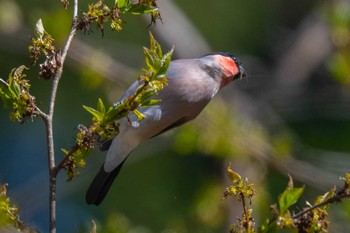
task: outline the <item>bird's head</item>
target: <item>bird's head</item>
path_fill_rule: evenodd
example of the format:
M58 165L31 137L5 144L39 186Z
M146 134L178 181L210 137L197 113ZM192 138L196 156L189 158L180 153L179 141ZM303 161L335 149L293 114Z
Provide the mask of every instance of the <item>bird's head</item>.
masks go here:
M211 53L204 56L201 58L210 61L210 62L206 64L211 64L207 67L207 71L211 73L213 78L219 78L221 88L225 86L232 81L236 79L241 79L247 76L246 72L242 65L241 61L236 57L228 53L218 52L216 53Z

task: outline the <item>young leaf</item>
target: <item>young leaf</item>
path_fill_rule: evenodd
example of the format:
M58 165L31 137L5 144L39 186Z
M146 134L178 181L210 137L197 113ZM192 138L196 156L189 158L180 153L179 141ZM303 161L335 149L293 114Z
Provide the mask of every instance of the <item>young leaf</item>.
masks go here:
M18 99L20 95L20 87L18 83L12 78L9 81L9 90L11 94L11 97L15 99Z
M151 100L147 100L143 102L141 107L148 107L153 106L159 103L160 101L161 103L161 99L149 99Z
M99 98L98 101L97 106L97 110L101 113L105 114L106 111L105 108L104 104L101 98Z
M147 14L151 13L157 10L158 9L150 6L145 6L141 4L133 4L130 8L129 10L128 8L128 13L135 14L133 15Z
M38 38L42 39L45 33L44 27L42 22L41 17L36 23L35 29L35 33Z
M162 61L162 66L159 70L157 74L159 78L160 77L164 77L166 74L171 61L172 55L174 48L172 48L171 51L170 51L163 56Z
M124 8L130 4L130 0L117 0L117 8L121 9Z
M134 111L133 109L133 113L135 114L139 121L143 120L146 116L139 111L135 109Z
M156 72L160 67L160 63L159 59L156 55L154 51L152 49L144 48L144 54L146 59L146 63L148 67L153 71L151 72Z
M28 68L24 65L22 65L18 67L13 69L12 70L10 74L10 77L13 77L17 79L21 79L26 77L26 74L25 76L24 71L30 69Z
M4 108L8 108L12 107L13 97L9 89L9 85L2 79L0 79L0 97L3 102L4 106Z
M283 213L287 211L291 206L295 204L302 194L304 190L304 186L299 188L294 188L293 185L293 181L291 175L289 178L288 186L284 191L279 197L278 200L278 204L280 213Z
M70 154L69 153L69 151L67 149L61 148L61 151L66 155Z
M231 161L226 168L226 172L229 179L234 183L237 181L240 181L242 179L240 175L232 170L231 167Z
M150 50L154 51L155 54L158 55L159 59L160 58L163 56L162 51L160 44L156 41L152 33L150 33Z
M92 108L87 106L83 105L83 108L94 116L98 122L101 122L103 120L104 114L95 109Z

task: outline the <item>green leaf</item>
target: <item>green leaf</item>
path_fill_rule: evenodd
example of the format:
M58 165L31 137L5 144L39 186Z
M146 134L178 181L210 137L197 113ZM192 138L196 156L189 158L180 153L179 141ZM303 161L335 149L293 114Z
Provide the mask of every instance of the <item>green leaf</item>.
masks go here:
M8 88L11 94L10 98L11 97L17 99L19 99L20 95L20 87L18 83L12 78L9 81L9 86Z
M100 123L104 120L106 113L105 105L104 104L101 98L99 98L97 104L97 110L93 108L83 105L83 108L94 116L99 123Z
M163 56L162 51L160 44L156 41L152 33L150 31L150 50L154 51L155 54L157 54L159 59Z
M106 111L105 108L104 104L101 98L99 98L98 101L97 105L97 109L100 113L104 113L102 114L104 115Z
M161 103L161 99L153 99L145 101L142 103L142 107L146 107L153 106L159 103L160 101Z
M83 105L83 108L94 116L98 122L102 122L104 115L104 114L93 108Z
M285 212L293 205L294 205L301 196L302 195L304 190L304 186L299 188L294 188L293 185L293 181L291 176L289 176L289 179L288 186L284 191L279 197L278 200L278 204L280 213L284 213Z
M135 114L139 121L143 120L146 116L139 111L135 109L134 111L133 109L133 113Z
M152 13L153 12L157 10L158 9L151 6L146 6L142 4L133 4L127 12L135 15L146 14Z
M126 109L126 103L124 102L117 105L118 106L110 107L108 110L105 115L104 122L106 124L114 124L114 122L128 115L129 112L127 111L122 111Z
M35 29L35 33L38 38L42 39L45 33L45 31L41 18L36 22Z
M171 51L170 51L163 56L162 61L162 66L157 73L158 77L164 77L166 74L170 64L174 48L172 48Z
M126 7L130 4L130 0L117 0L117 8L121 9Z
M66 155L70 154L69 153L69 151L67 149L61 148L61 151Z
M144 53L147 66L152 70L152 72L156 73L160 67L161 66L161 62L160 62L159 58L152 49L144 48Z
M227 175L231 182L235 183L236 182L242 180L241 176L237 173L232 170L231 167L231 161L226 168L226 171Z
M12 107L12 104L13 100L11 92L9 90L9 85L2 79L0 79L0 97L4 104L4 108L8 108Z
M152 89L148 89L150 90L146 90L142 92L143 93L139 95L137 99L136 99L139 104L143 105L145 101L148 101L150 97L151 98L154 94L155 96L156 90Z

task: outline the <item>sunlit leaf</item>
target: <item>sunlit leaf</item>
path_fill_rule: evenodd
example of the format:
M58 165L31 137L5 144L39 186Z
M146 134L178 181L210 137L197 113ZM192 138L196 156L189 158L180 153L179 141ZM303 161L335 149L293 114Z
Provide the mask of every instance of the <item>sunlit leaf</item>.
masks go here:
M70 154L69 153L69 151L63 148L61 148L61 151L66 155Z
M101 122L103 118L104 114L103 114L97 110L93 108L83 105L83 108L94 116L98 122Z
M150 33L150 50L154 52L158 57L160 59L162 58L163 54L162 55L162 50L160 45L155 39L152 33Z
M278 201L279 211L282 213L286 212L290 207L296 203L301 196L304 190L304 186L299 188L294 188L293 185L293 181L291 175L289 178L288 186L280 196L279 195Z
M231 167L231 161L226 168L226 172L228 177L233 183L242 179L240 175L232 170Z
M158 9L151 6L145 6L142 4L133 4L128 11L130 13L136 15L144 14L148 14L153 12L157 10Z
M120 9L124 8L130 4L130 0L117 0L117 7Z
M144 52L146 63L149 68L151 68L152 72L155 72L156 74L157 70L162 66L160 66L161 62L155 52L156 51L146 48L144 48Z
M139 111L135 109L134 111L133 109L133 113L135 114L139 121L143 120L146 116Z
M20 87L18 83L13 79L10 79L9 82L9 88L8 88L11 94L11 97L15 99L18 99L20 95Z
M146 107L153 106L161 102L161 99L153 99L145 101L142 103L142 107Z
M20 79L25 78L26 75L24 74L24 70L28 70L28 68L24 65L22 65L18 67L13 69L12 70L10 74L10 77L15 77L13 78Z
M164 77L166 74L169 67L171 61L172 55L174 48L172 48L171 51L170 51L163 56L162 61L163 66L159 69L158 74L157 72L158 77Z
M101 98L98 99L97 109L100 113L104 115L105 111L106 112L104 104Z
M12 103L12 97L13 97L9 89L9 86L4 80L0 79L0 97L3 102L5 108L7 108L11 107Z
M45 32L43 24L41 18L36 22L35 29L35 33L37 37L41 39L44 36Z

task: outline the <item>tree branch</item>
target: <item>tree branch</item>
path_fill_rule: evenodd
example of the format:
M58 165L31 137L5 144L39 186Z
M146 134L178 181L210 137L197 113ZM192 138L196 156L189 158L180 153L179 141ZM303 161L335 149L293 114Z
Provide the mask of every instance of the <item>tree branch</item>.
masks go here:
M350 194L344 191L346 189L342 189L339 191L333 196L329 198L328 198L321 202L315 205L311 206L300 212L292 216L294 217L291 217L295 220L296 220L303 217L303 215L317 208L330 204L337 202L339 202L343 199L346 198L350 198Z
M78 0L74 0L73 13L73 17L71 30L64 47L61 55L60 65L54 76L52 86L48 114L40 114L45 122L46 128L47 141L48 155L49 179L49 233L56 233L56 182L57 172L55 168L54 138L53 131L53 120L54 110L57 92L59 82L62 76L63 70L63 65L75 34L76 32L76 20L78 12Z

